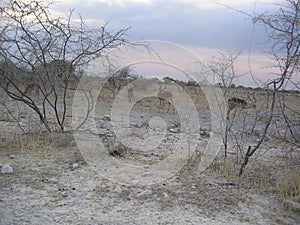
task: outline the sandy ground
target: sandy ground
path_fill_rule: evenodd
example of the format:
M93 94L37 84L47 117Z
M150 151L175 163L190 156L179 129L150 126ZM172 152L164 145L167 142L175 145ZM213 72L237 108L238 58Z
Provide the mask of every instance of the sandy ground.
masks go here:
M261 192L254 188L253 183L241 182L223 176L211 169L202 171L197 169L211 136L209 111L203 102L195 101L200 122L201 134L193 135L198 126L189 126L189 131L184 128L181 114L161 112L157 109L157 100L150 97L138 103L130 110L128 123L123 120L111 121L113 102L106 94L98 99L94 120L95 130L81 132L79 136L71 134L48 134L42 132L35 136L29 135L21 137L11 135L17 125L9 121L1 121L1 132L0 167L9 164L13 169L13 173L0 175L0 224L189 224L300 224L300 212L285 211L275 193L269 192ZM188 135L193 141L192 160L186 165L187 159L175 170L171 167L159 167L162 175L166 171L172 171L157 182L152 182L155 175L151 167L179 153L181 148L186 149L184 142ZM158 144L153 142L158 147L145 151L149 145L142 145L153 136L160 140ZM288 146L279 144L271 154L281 152ZM92 151L84 152L78 143L78 137L83 138L81 144ZM125 132L129 138L127 142L120 138ZM256 135L248 137L249 142L255 141ZM101 157L93 155L101 152ZM135 169L126 169L133 165ZM28 115L23 118L25 123ZM117 115L123 115L121 110ZM120 136L114 136L118 131Z

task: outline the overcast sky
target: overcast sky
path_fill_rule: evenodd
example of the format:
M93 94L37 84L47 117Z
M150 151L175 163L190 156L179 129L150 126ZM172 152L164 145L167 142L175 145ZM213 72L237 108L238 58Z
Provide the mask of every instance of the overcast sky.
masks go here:
M251 14L274 10L274 3L281 1L276 0L219 0L215 1L203 0L177 0L171 1L155 0L56 0L54 6L56 11L65 12L71 8L75 9L75 14L81 14L85 22L90 26L100 26L109 21L109 29L116 29L126 27L131 27L128 33L128 39L132 41L141 40L159 40L172 42L188 48L198 54L204 62L210 61L219 51L225 52L229 51L235 53L242 51L237 67L240 72L244 73L248 71L249 50L251 53L251 64L257 73L264 73L264 67L270 64L268 56L265 52L267 46L263 43L266 39L264 29L258 25L254 26L246 16L224 6L224 4ZM242 78L239 82L246 83L246 78Z

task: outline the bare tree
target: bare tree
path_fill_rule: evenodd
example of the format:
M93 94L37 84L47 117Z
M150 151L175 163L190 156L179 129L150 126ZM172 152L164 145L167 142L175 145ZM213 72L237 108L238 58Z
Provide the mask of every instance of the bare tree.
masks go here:
M248 105L241 95L240 97L235 91L234 96L229 92L233 86L233 82L237 81L241 75L237 73L235 65L236 61L241 53L236 54L230 53L225 53L219 52L219 56L213 58L213 59L208 65L211 71L214 76L215 82L217 82L219 87L222 88L223 93L223 97L227 100L228 106L219 105L220 111L227 115L227 120L232 109L237 108L239 101L241 106L244 101L244 105ZM224 129L223 135L224 153L225 158L227 157L229 137L234 121L235 120L228 120ZM226 113L226 107L228 108Z
M212 61L208 64L209 67L211 71L214 76L215 82L219 83L223 90L223 97L227 97L229 89L234 85L234 82L238 80L243 75L237 73L235 65L237 60L241 53L241 51L236 54L230 52L228 53L218 52L220 56L213 57Z
M50 9L51 5L46 5L42 2L35 0L26 1L16 0L11 0L6 2L4 6L0 8L2 22L0 24L0 86L10 98L23 103L31 108L38 115L40 120L48 131L54 130L50 127L48 116L49 108L55 116L54 122L60 130L64 132L67 112L67 97L69 92L69 88L72 83L76 85L81 76L81 72L88 63L100 57L104 57L109 50L128 43L124 37L126 35L128 28L121 29L115 32L108 32L105 25L96 29L92 29L87 26L82 19L78 23L73 20L73 13L71 10L67 18L55 18L51 16ZM42 97L40 106L24 88L32 83L37 84ZM92 101L87 99L90 103L87 113L91 111L92 105ZM87 92L85 97L89 98L90 96Z
M269 53L275 62L275 66L278 70L278 73L274 74L274 78L269 82L266 85L271 95L271 101L270 112L261 136L256 146L249 146L240 169L240 175L242 175L245 168L249 161L249 159L261 146L268 132L274 116L276 104L279 103L281 107L280 113L281 113L286 125L289 129L295 143L299 142L294 133L295 130L291 129L294 121L290 118L287 112L289 109L286 105L284 99L281 99L284 101L279 101L280 92L286 89L289 85L299 90L299 86L294 80L296 73L299 73L300 65L300 25L300 0L285 0L283 4L279 5L279 9L275 14L265 13L256 16L246 15L252 18L254 23L261 23L265 28L269 41L272 45Z
M113 94L113 97L114 99L119 92L122 87L135 80L137 78L132 74L129 66L127 66L120 69L119 69L111 74L109 74L109 78L107 79L108 85L105 86L109 89L110 89Z

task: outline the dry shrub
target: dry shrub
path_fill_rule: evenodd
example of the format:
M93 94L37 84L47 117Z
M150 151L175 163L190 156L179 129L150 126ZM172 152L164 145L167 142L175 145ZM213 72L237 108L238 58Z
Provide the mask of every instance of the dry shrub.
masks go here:
M236 180L240 179L238 176L240 167L240 163L237 163L236 157L234 156L228 156L227 158L220 160L222 159L217 159L212 162L208 169L222 175L223 176L228 179L232 179ZM244 176L249 176L247 175L251 174L251 167L249 166L245 168L244 172Z
M216 160L210 165L209 169L212 171L222 175L223 177L231 180L237 182L243 186L249 187L250 186L253 191L259 193L271 193L276 194L284 207L285 200L291 200L300 203L300 171L294 161L299 159L296 157L288 158L280 166L273 163L272 164L264 162L257 164L248 164L244 173L241 178L238 177L238 173L239 165L235 163L234 157L229 157L224 160Z
M287 169L286 172L282 173L278 178L276 181L276 190L279 196L280 200L290 199L295 201L300 202L300 172L295 169Z
M0 136L1 141L0 142L0 148L4 150L8 153L19 151L27 151L27 150L35 152L48 152L52 148L59 148L72 147L74 142L74 138L71 133L51 132L52 133L46 132L41 132L39 133L17 134L14 135L9 138L2 137Z
M1 137L0 147L9 153L10 152L20 151L31 150L36 151L38 148L38 137L36 134L26 135L25 134L21 135L20 134L16 134L12 136L14 137L9 138L5 138Z
M44 136L44 140L46 144L47 143L53 148L62 148L71 147L75 145L75 141L74 137L72 133L54 132L50 132L52 133L48 133Z

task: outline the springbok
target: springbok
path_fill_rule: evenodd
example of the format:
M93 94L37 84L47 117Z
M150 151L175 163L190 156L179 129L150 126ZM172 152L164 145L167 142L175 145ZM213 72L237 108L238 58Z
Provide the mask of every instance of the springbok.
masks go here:
M252 108L256 108L256 103L257 101L255 97L255 93L254 93L252 94L251 94L253 98L253 101L247 101L243 99L234 97L229 99L228 100L227 121L228 119L229 121L230 113L233 109L239 108L244 109ZM250 95L249 94L247 99L249 99Z
M133 102L131 101L135 98L134 97L133 93L134 87L130 82L127 86L128 96L128 101L131 102Z
M164 88L162 88L160 83L159 82L159 87L160 87L158 92L157 95L158 98L160 103L159 107L161 108L162 107L164 111L164 104L165 100L167 101L169 105L168 108L167 112L169 112L169 110L172 104L173 110L174 113L173 97L171 92L165 91L165 90L167 86L167 83Z
M36 83L32 83L28 85L27 86L24 92L24 95L32 95L32 94L34 91L37 96L41 95L40 94L40 86Z

